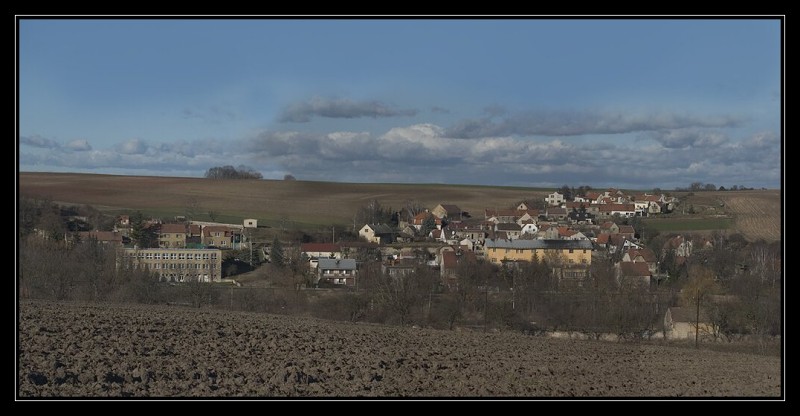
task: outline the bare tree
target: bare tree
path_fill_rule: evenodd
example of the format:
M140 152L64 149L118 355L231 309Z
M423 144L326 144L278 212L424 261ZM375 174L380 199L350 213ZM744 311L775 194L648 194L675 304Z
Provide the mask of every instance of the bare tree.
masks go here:
M695 347L699 349L700 315L701 308L705 305L709 298L709 296L717 290L717 286L714 280L714 273L709 269L704 266L694 264L689 269L689 280L683 288L682 294L685 304L692 305L695 309Z

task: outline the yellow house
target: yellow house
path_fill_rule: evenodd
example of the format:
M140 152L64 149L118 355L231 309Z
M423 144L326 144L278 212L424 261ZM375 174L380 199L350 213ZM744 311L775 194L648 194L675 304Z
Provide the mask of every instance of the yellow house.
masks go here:
M187 228L185 224L161 224L158 231L158 235L159 247L166 248L182 248L186 247Z
M488 260L495 264L512 261L555 260L559 261L564 265L591 265L592 243L587 240L560 240L546 239L518 240L487 240L485 244L485 255Z

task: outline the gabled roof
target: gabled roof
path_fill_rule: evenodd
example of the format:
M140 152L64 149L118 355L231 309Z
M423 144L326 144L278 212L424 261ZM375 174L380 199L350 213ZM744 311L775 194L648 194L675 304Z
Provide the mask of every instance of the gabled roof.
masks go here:
M624 234L634 234L635 232L634 228L632 226L628 225L620 225L619 228L619 233Z
M644 261L648 263L653 263L657 261L654 252L648 248L642 249L630 249L627 253L633 262L636 257L641 256Z
M610 235L612 234L604 233L597 236L596 242L599 244L608 244Z
M620 247L624 244L625 241L629 239L629 238L621 234L609 234L609 242L610 244L615 246Z
M226 237L227 236L233 231L230 227L226 226L207 226L203 227L203 235L206 236L211 236L210 232L224 232Z
M547 215L566 215L567 213L567 209L565 208L558 207L554 207L552 208L548 208L547 211Z
M450 215L455 214L459 214L462 212L460 208L456 205L452 204L440 204L440 206L444 209L446 213Z
M558 227L558 230L559 236L565 237L569 237L577 233L577 231L572 230L567 227Z
M500 223L496 224L496 230L499 231L520 231L521 229L520 225L516 223Z
M188 226L188 230L189 234L193 235L197 235L200 234L201 230L201 229L200 225L196 224L191 224Z
M635 211L635 204L624 204L609 203L605 204L601 204L598 209L602 212L621 211L628 211L632 212Z
M587 191L585 194L585 198L588 199L592 200L596 200L600 197L601 193L600 192L592 191Z
M385 224L381 223L382 224L368 224L375 234L394 234L395 232L391 227Z
M600 226L601 229L610 229L616 224L612 221L605 221L607 222L603 222Z
M312 252L338 252L342 250L339 244L329 243L302 243L301 246L301 251L307 253Z
M488 218L496 216L501 217L517 217L520 212L515 209L485 209L485 218Z
M117 232L111 231L87 231L85 232L79 232L79 235L82 241L86 241L90 239L94 239L99 242L103 242L122 243L122 235Z
M319 259L318 265L318 269L323 270L356 270L356 259Z
M486 248L532 249L584 249L589 250L593 249L592 243L587 240L569 240L547 239L523 240L501 240L487 240L485 244Z
M620 272L622 276L634 277L645 276L651 276L647 263L621 262L619 264L620 268Z
M465 261L471 264L476 262L477 258L473 252L467 248L460 247L456 247L454 251L447 250L442 252L442 267L446 269L454 269L460 261Z
M160 229L160 233L186 233L187 229L185 224L165 223L167 224L161 224Z

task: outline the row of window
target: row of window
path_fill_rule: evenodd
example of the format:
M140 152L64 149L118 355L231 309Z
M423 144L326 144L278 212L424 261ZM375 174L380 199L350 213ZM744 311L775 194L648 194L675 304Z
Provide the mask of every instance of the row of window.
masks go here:
M140 253L130 254L125 257L152 260L161 260L162 258L165 260L200 260L217 259L217 252L209 253L171 253L149 252L145 253L139 252Z
M193 281L210 282L211 280L208 274L186 274L164 273L160 273L160 281L167 282L188 282Z
M155 269L216 269L216 264L212 263L213 264L202 263L204 264L197 263L193 264L177 263L158 263L146 264L146 263L142 266L145 267Z
M322 270L322 273L326 275L343 275L354 274L355 272L356 271L340 270Z
M515 249L515 253L520 254L521 254L527 251L529 251L525 249ZM567 252L571 254L574 253L574 249L565 249L561 250L563 253L567 253ZM491 248L492 252L495 253L497 252L497 248ZM511 249L505 248L505 253L509 253ZM583 249L581 253L586 254L587 253L587 249Z

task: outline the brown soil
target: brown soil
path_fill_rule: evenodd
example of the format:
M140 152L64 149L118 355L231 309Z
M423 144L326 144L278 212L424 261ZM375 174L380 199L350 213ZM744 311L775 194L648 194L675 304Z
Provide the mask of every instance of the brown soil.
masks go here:
M481 398L492 397L603 397L638 398L689 397L782 398L781 358L650 345L538 338L509 332L491 333L450 331L344 323L261 314L225 312L165 306L115 305L91 305L21 300L18 311L18 398L65 397L97 398L110 397L384 397Z

